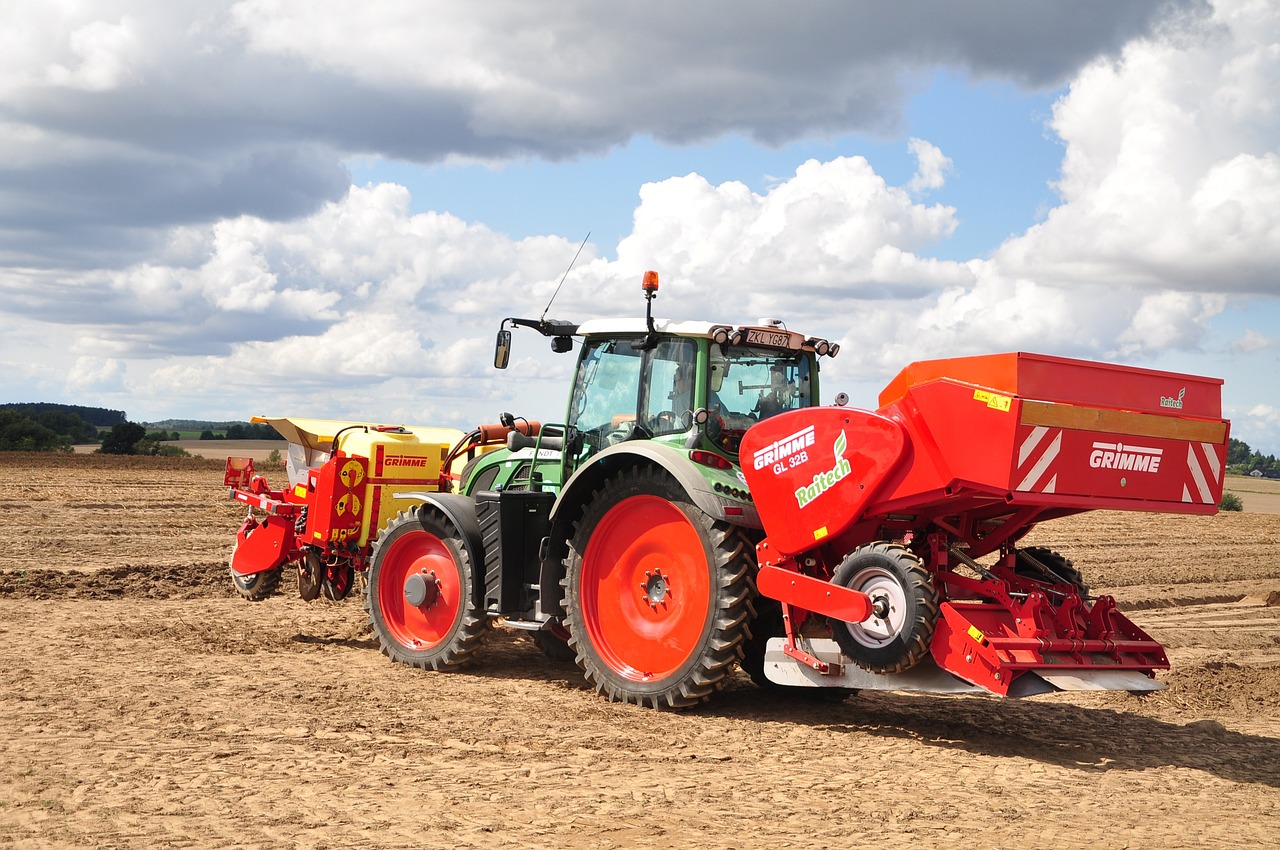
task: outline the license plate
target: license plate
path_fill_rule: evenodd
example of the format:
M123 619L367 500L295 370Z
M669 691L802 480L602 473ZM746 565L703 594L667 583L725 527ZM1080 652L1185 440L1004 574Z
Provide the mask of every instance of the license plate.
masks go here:
M789 348L790 333L752 329L748 329L746 343L754 345L761 345L780 348Z

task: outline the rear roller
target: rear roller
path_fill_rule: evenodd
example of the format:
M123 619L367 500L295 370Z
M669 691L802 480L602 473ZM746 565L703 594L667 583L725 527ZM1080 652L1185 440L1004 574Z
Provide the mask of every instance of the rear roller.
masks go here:
M743 532L725 523L713 521L691 503L681 487L659 470L637 469L622 473L597 492L575 529L567 562L566 591L567 625L578 662L589 682L611 700L678 709L701 703L722 687L742 651L752 610L754 560Z
M919 557L902 545L884 542L876 542L859 547L849 554L835 571L832 581L868 595L872 598L873 613L871 618L861 623L832 622L833 636L842 652L862 668L875 673L896 673L912 668L928 654L939 613L938 600L932 577Z
M377 636L382 652L395 662L436 671L460 668L470 661L488 629L488 622L475 603L472 564L458 531L446 517L431 508L399 513L379 536L373 547L366 602L369 622Z

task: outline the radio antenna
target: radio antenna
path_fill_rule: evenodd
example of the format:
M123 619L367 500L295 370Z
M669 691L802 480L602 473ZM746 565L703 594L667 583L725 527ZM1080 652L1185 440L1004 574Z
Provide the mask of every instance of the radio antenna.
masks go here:
M540 321L545 322L547 314L555 298L572 268L591 234L591 231L588 231L568 267L542 314Z

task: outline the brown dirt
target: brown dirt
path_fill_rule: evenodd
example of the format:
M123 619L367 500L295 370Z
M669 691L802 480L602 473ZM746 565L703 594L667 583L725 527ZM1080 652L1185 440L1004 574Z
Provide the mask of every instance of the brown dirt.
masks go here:
M1065 694L1022 700L864 693L838 703L766 694L741 676L710 706L677 715L606 703L583 685L573 666L550 663L523 636L495 631L475 669L455 674L426 673L392 664L375 650L358 601L304 604L291 590L256 605L233 597L223 563L242 512L221 489L221 461L0 455L9 486L0 503L13 544L0 586L0 846L53 847L843 848L852 846L1221 847L1280 846L1280 603L1280 548L1280 515L1249 512L1202 518L1100 512L1044 525L1029 540L1072 556L1096 591L1113 593L1135 620L1170 648L1169 689L1148 696Z

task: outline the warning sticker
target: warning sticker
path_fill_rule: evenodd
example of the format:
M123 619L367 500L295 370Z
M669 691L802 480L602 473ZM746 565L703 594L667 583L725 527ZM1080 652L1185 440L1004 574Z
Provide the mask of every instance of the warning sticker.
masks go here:
M1012 397L991 392L984 390L975 390L974 395L974 399L985 404L988 407L1008 413L1011 407Z

